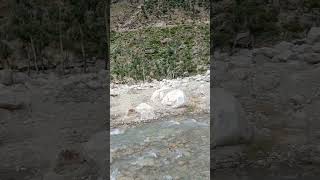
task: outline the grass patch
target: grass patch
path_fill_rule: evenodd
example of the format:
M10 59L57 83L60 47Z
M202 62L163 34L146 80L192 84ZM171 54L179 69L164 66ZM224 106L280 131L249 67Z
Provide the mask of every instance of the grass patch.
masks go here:
M209 26L204 24L205 25L180 25L172 27L158 28L160 27L150 27L135 31L125 32L111 32L111 80L115 81L125 82L131 79L137 80L168 79L180 77L186 73L190 75L204 72L208 69L210 64L209 55Z

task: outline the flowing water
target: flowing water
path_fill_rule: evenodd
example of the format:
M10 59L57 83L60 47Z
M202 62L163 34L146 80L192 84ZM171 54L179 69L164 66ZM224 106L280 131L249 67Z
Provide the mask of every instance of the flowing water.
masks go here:
M126 129L113 129L110 134L111 136L111 150L110 152L111 166L110 170L111 180L129 179L145 179L149 180L158 179L168 180L173 179L207 180L210 179L210 134L209 115L198 115L194 117L177 117L142 125L138 127Z

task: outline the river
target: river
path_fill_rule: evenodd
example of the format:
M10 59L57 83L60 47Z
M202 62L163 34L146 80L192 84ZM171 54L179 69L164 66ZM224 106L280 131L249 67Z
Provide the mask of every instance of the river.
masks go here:
M187 117L179 117L169 118L159 121L142 125L137 127L125 129L112 129L110 134L111 136L111 147L110 152L111 166L110 170L111 180L132 179L146 179L150 180L157 179L169 180L174 179L195 180L208 180L210 177L210 136L209 114Z

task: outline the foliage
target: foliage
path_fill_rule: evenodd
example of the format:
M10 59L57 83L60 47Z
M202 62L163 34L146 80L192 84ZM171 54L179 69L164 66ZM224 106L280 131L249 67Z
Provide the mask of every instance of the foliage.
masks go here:
M112 32L111 37L111 75L114 80L126 81L129 77L135 80L146 80L181 77L185 73L192 74L204 71L209 67L209 29L208 25L193 26L189 25L180 25L175 27L161 28L150 27L138 31L126 32ZM195 53L195 48L197 48L199 52Z
M12 10L4 33L7 34L6 40L20 40L25 44L25 48L31 46L31 42L34 45L37 56L42 56L41 52L47 47L49 46L60 49L60 42L61 42L64 50L73 52L80 56L81 54L81 49L79 45L81 40L80 27L83 32L83 41L85 45L85 50L88 57L96 56L100 57L104 57L106 40L105 33L104 1L94 0L89 1L83 0L57 0L53 1L31 0L22 1L16 0L15 1L11 1L10 8Z
M320 1L318 0L304 0L304 6L309 9L320 8Z
M195 12L195 7L203 7L206 9L210 8L209 7L209 1L207 0L197 0L199 1L193 0L145 0L144 3L144 5L146 9L149 13L153 12L158 11L163 14L170 12L175 9L182 9L186 11L191 11Z

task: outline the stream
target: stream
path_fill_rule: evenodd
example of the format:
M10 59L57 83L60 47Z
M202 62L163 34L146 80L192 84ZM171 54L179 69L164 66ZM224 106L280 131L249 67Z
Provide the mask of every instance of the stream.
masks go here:
M178 117L141 125L137 127L125 129L112 129L110 133L111 138L110 151L110 160L111 164L110 171L110 180L131 179L143 179L154 180L158 179L169 180L177 180L181 179L188 180L208 180L210 177L210 135L209 114L199 115L193 117Z

